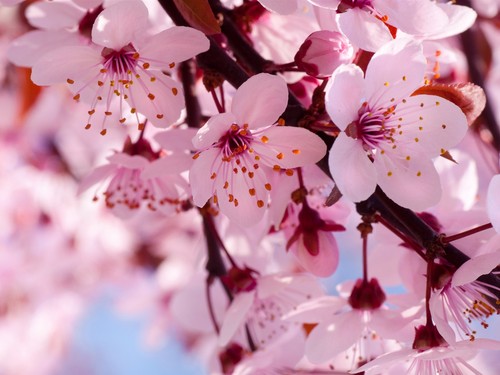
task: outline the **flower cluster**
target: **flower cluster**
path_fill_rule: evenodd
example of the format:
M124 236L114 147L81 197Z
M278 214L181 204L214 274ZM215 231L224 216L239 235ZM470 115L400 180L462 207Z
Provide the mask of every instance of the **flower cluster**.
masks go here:
M500 241L500 136L498 98L498 1L453 2L417 0L0 0L0 145L0 187L0 374L37 375L92 373L72 363L72 335L84 310L112 288L117 307L130 313L147 312L146 342L154 346L173 333L210 374L494 374L499 367Z

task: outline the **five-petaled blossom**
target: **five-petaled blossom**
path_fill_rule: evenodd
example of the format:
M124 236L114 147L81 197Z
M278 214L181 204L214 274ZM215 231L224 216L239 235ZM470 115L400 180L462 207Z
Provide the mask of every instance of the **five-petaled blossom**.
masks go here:
M284 178L293 175L293 168L315 163L326 154L326 145L319 137L306 129L288 126L277 126L277 120L287 107L288 95L287 86L282 78L263 73L252 77L238 89L233 99L230 112L215 115L201 128L193 139L193 143L198 152L193 156L194 162L190 172L190 180L194 203L201 207L212 197L224 214L241 225L255 224L261 219L268 204L271 188L271 174L286 170Z
M184 106L180 85L169 76L172 69L177 63L188 59L208 49L209 41L200 31L186 27L172 27L152 36L148 34L149 16L146 6L139 0L120 2L108 7L97 17L92 29L92 45L86 46L79 45L65 46L48 52L33 66L32 79L37 85L50 85L61 82L67 82L76 100L84 100L90 104L87 128L92 125L92 117L99 104L103 104L105 117L116 116L120 123L127 121L124 114L126 103L131 107L127 111L137 118L137 122L141 125L138 113L146 116L151 123L158 127L166 127L178 119ZM120 99L120 113L113 114L110 103L115 98ZM105 125L103 121L101 133L105 134Z
M368 198L375 190L377 184L395 202L405 207L419 211L437 203L442 195L439 177L431 159L444 153L462 139L467 129L467 120L460 108L442 97L431 95L413 95L415 91L424 84L426 61L419 43L408 41L396 40L387 44L374 55L367 68L365 78L360 67L352 64L339 67L334 73L326 91L326 107L332 121L342 130L329 153L329 163L332 176L342 194L351 200L357 202Z

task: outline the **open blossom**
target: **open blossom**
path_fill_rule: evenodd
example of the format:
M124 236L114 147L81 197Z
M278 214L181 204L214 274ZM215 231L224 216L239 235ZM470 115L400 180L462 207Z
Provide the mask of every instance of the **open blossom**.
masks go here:
M360 373L364 371L364 374L370 375L392 373L403 373L411 375L434 375L438 374L455 375L477 375L482 374L469 364L468 361L477 354L478 350L484 349L489 350L500 350L500 342L487 339L478 339L472 342L467 340L458 342L452 345L448 345L444 343L423 350L410 348L385 354L366 364L355 370L355 373ZM397 366L397 372L389 371ZM402 368L403 364L406 369Z
M484 329L488 328L487 318L497 314L498 299L493 291L497 288L476 279L482 275L489 273L500 264L500 251L483 254L470 259L457 269L450 278L441 277L445 281L443 286L431 295L430 306L434 322L441 335L449 342L453 342L455 338L449 327L449 323L453 323L459 330L460 337L464 335L471 341L476 340L476 331L468 325L474 320L479 321Z
M377 184L395 202L407 208L420 211L438 202L441 195L440 180L432 160L459 142L463 137L467 129L466 117L459 107L447 100L434 95L412 95L424 82L426 62L420 45L415 42L396 40L385 46L374 55L368 66L365 78L361 69L353 64L339 67L334 73L326 91L326 108L332 120L342 131L335 141L329 156L330 171L340 191L349 199L356 202L366 199L374 192Z
M103 193L106 206L111 209L118 216L127 218L134 214L143 204L153 211L158 210L168 215L180 209L181 202L187 199L187 183L180 173L189 169L191 162L190 155L182 153L176 153L160 157L160 152L154 152L148 142L142 139L134 143L128 139L122 152L116 153L108 158L109 164L98 167L81 182L79 189L82 192L99 183L110 180ZM93 200L99 200L96 194Z
M250 333L257 347L266 347L279 340L281 336L292 330L300 330L300 326L290 322L283 321L282 317L300 304L312 298L318 297L324 293L322 287L316 279L306 274L276 274L259 277L253 275L250 269L242 270L233 268L226 278L226 283L233 291L237 292L231 304L226 312L220 329L219 344L223 346L227 345L236 334L240 330L247 324Z
M31 67L46 53L58 48L75 45L86 44L90 44L90 33L93 24L96 18L103 9L102 1L98 0L88 1L83 4L77 4L74 2L64 2L42 1L36 2L29 5L26 10L26 17L31 26L37 29L28 32L17 38L10 44L8 52L8 57L10 61L19 66Z
M335 11L338 15L338 24L340 31L345 34L354 45L362 49L374 52L395 38L399 31L420 39L436 39L443 38L460 33L469 28L474 22L476 18L476 13L468 7L455 5L428 0L334 0L308 0L314 5Z
M294 174L293 168L315 163L326 153L326 146L320 138L306 129L286 126L277 126L276 121L286 108L288 95L287 87L282 78L263 73L252 77L239 88L233 99L230 112L215 115L201 128L193 140L194 145L198 151L194 156L194 162L190 172L190 180L194 203L201 208L212 196L223 213L236 222L248 225L257 223L262 217L269 202L270 191L274 188L270 182L273 173L279 173L282 169L286 170L283 179Z
M166 127L178 119L184 106L180 84L168 76L176 63L186 60L208 49L209 45L208 39L199 31L186 27L171 27L152 36L148 35L149 17L147 8L140 0L117 2L102 11L94 22L92 30L92 45L87 46L75 45L61 47L47 53L33 66L32 79L37 85L50 85L61 82L67 82L76 100L84 100L90 104L87 128L92 125L92 115L102 105L105 118L115 116L120 123L125 122L122 106L130 107L129 112L137 118L137 122L141 124L138 113L146 116L151 123L158 127ZM113 114L110 105L114 98L120 99L121 113ZM105 135L105 122L101 126Z
M319 364L334 360L339 354L344 353L346 358L353 354L350 366L354 368L378 355L385 344L375 344L376 341L382 342L388 339L395 339L400 332L412 319L413 314L405 314L388 308L383 304L387 297L376 279L366 280L358 279L352 289L351 294L339 297L331 296L325 296L306 302L285 316L285 320L311 324L316 324L307 337L305 354L309 361Z

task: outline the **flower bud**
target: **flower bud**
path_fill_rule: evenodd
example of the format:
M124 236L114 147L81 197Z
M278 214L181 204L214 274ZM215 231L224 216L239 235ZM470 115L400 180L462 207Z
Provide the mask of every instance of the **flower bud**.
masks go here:
M299 49L294 59L297 66L311 76L320 77L330 76L339 65L350 62L353 55L353 48L348 39L340 33L334 31L322 30L309 35Z

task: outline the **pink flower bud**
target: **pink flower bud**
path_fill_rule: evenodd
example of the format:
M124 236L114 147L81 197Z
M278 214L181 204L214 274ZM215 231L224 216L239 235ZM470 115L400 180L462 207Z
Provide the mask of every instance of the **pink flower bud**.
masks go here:
M350 62L353 55L353 48L349 41L345 36L338 32L322 30L309 35L299 49L294 59L297 66L308 74L317 77L323 77L330 76L339 65Z

